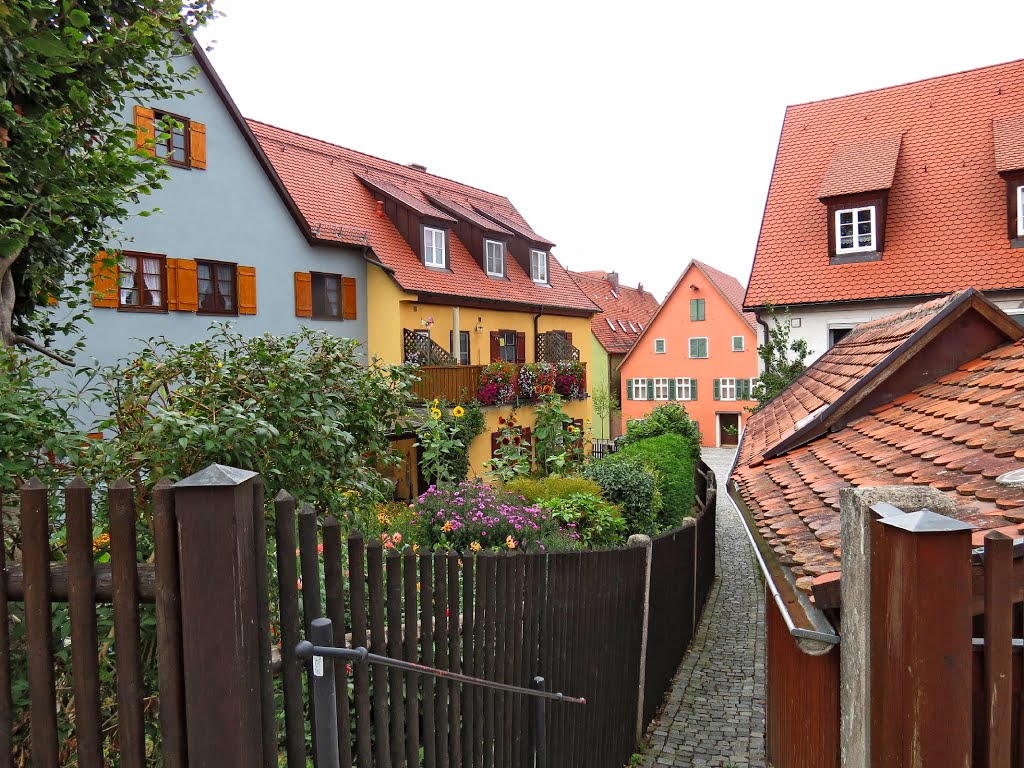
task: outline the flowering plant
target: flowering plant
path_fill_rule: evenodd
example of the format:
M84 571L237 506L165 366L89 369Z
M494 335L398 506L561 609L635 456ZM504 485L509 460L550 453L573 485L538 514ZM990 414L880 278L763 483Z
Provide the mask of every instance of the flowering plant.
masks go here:
M466 481L455 486L441 487L432 486L419 498L416 512L420 537L424 545L437 549L478 552L484 549L495 551L521 549L526 551L543 549L545 540L551 535L572 538L576 525L561 530L546 510L526 502L523 497L498 491L482 483Z
M493 458L483 462L489 478L503 482L508 482L516 477L528 474L531 467L531 457L530 444L516 418L514 409L507 418L499 416L499 430Z
M455 477L452 459L467 447L459 438L456 425L443 419L440 400L435 398L429 410L429 416L417 429L418 440L416 445L422 449L421 467L425 478L432 482L441 483L454 481L459 478ZM457 419L463 418L465 410L460 406L451 411L452 418Z
M482 404L489 405L514 401L516 395L516 367L510 363L500 361L491 363L482 369L478 398Z
M586 377L584 365L578 361L565 361L555 364L555 375L554 388L557 393L569 399L582 399L586 397Z
M554 388L555 382L555 367L549 363L532 363L523 365L519 371L518 384L520 397L524 399L531 399L538 396L548 387Z

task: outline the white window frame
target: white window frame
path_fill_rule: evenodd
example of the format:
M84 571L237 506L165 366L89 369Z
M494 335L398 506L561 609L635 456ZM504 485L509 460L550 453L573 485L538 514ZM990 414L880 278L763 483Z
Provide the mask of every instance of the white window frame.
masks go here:
M735 401L737 398L737 378L719 378L719 400L724 401Z
M745 352L745 337L741 335L736 336L732 336L732 352ZM737 348L737 340L739 340L739 345Z
M688 377L681 378L676 378L676 397L677 401L691 401L695 398L692 397L692 384L693 379Z
M446 234L445 230L432 227L423 226L423 251L424 265L431 268L442 269L446 267L447 260L446 247ZM437 260L439 255L440 261Z
M1018 237L1024 237L1024 185L1019 185L1017 188L1017 233Z
M877 251L877 208L873 205L859 207L836 210L834 215L835 237L835 251L837 255L861 252ZM865 246L859 245L860 235L858 231L858 214L864 211L869 211L871 216L870 223L870 243ZM853 245L846 247L842 246L841 226L840 221L842 214L851 214L853 230Z
M505 242L486 239L484 241L484 259L486 275L494 277L505 277Z
M647 401L647 378L635 378L633 381L633 400Z
M669 378L665 377L663 378L654 378L654 399L657 401L668 401L669 397Z
M656 338L654 341L654 354L666 354L666 338Z
M689 337L688 352L688 357L691 359L709 359L709 350L708 337ZM693 341L704 340L705 354L702 356L693 354Z
M548 284L548 252L535 249L531 249L531 278L536 283Z

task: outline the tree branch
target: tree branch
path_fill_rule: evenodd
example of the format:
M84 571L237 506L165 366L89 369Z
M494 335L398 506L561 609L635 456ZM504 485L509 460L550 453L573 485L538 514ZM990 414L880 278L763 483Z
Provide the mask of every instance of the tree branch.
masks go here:
M13 345L19 345L28 347L66 366L74 366L73 361L42 345L28 337L18 335L14 335L11 340Z

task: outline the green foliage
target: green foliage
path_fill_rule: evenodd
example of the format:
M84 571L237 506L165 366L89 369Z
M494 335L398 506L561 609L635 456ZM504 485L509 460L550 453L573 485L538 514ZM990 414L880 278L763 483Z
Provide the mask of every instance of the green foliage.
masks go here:
M620 452L592 463L583 470L584 477L594 480L601 486L607 499L621 508L627 534L637 533L654 534L658 529L658 521L662 505L656 474L641 457L624 454Z
M780 318L772 305L766 305L767 323L768 330L765 342L758 347L758 354L761 360L763 372L754 383L751 396L759 403L755 411L762 407L784 389L806 369L806 359L811 353L806 341L802 339L791 339L791 327L788 310Z
M691 514L695 498L694 469L695 460L690 439L675 433L668 433L624 446L622 450L610 458L614 459L619 456L637 457L657 473L658 487L663 503L660 513L656 518L658 529L665 530L677 526L683 519Z
M456 452L450 459L450 472L455 482L466 479L469 472L469 448L477 437L485 432L486 422L480 403L474 399L466 398L466 402L460 404L464 414L456 419L453 408L442 407L443 419L451 424L453 428L453 437L458 440L465 446L464 450ZM442 405L448 405L442 401Z
M515 479L504 485L504 489L511 494L524 497L528 502L535 503L547 501L576 494L586 494L600 497L602 493L601 486L593 480L576 475L568 476L551 475L543 478L525 477Z
M340 517L357 507L389 499L391 487L381 470L397 462L387 436L395 433L409 410L411 375L407 367L363 363L355 341L308 329L286 336L241 337L228 326L215 325L208 340L182 345L162 339L151 340L143 350L98 373L100 392L112 416L99 427L113 438L89 444L87 467L101 480L126 475L142 499L147 485L160 477L181 478L215 461L261 473L269 498L282 489Z
M569 495L542 502L541 506L549 510L552 518L562 526L568 528L572 525L579 536L579 543L584 548L611 546L623 543L626 524L619 509L605 500L602 494L574 493Z
M535 424L532 431L532 437L539 473L544 474L564 471L566 467L579 463L582 459L582 450L576 447L578 430L573 424L573 420L563 410L563 398L554 392L540 395L535 410Z
M421 460L421 468L425 478L429 483L436 484L449 483L463 479L454 476L453 460L458 456L466 454L467 446L455 434L456 428L454 423L445 420L443 412L439 406L439 400L435 399L429 410L428 416L417 429L418 441L416 445L422 449ZM464 409L459 407L458 413L461 415Z
M684 406L673 401L653 408L643 419L630 421L627 425L627 431L624 441L627 445L661 435L672 433L680 435L688 440L694 460L699 459L701 438L698 424L690 418Z
M601 434L600 439L605 439L604 430L605 420L613 410L617 410L619 406L618 398L607 389L601 388L596 388L593 393L592 400L592 407L595 418L595 420L601 424Z
M88 284L87 269L93 256L112 241L118 225L129 216L130 209L167 177L165 162L136 148L136 129L124 118L132 94L147 92L148 98L164 101L181 97L193 73L178 73L172 63L191 49L181 27L202 26L214 16L212 1L117 0L8 0L0 5L0 133L9 141L0 154L0 344L40 347L30 336L46 340L73 330L82 319ZM45 310L48 295L64 300L73 312L58 319Z
M528 475L531 468L530 446L523 437L523 430L516 417L514 408L508 417L499 417L499 426L498 439L494 457L484 462L484 467L488 478L505 484L518 477Z

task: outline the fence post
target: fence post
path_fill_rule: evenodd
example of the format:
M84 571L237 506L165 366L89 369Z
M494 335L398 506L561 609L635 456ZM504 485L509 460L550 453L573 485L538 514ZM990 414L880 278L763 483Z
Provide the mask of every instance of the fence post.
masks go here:
M340 768L336 690L333 665L339 663L327 657L314 655L310 661L311 679L313 691L313 706L317 714L315 718L316 738L316 768ZM322 617L311 620L310 629L310 640L314 646L328 648L334 646L332 620Z
M267 597L258 594L256 557L265 557L265 553L255 551L256 537L253 524L254 472L213 464L174 485L179 537L183 663L189 765L246 768L264 764L260 680L258 601Z
M871 685L871 765L898 768L926 768L937 765L970 766L972 747L971 703L972 699L971 525L927 510L902 515L893 507L891 513L871 524Z
M638 702L635 729L635 737L638 744L642 738L644 722L644 703L650 612L651 582L653 545L651 537L643 534L633 534L628 539L627 546L641 546L645 548L645 578L643 616L639 668Z
M545 700L541 697L531 697L532 727L531 731L533 744L533 768L547 768L545 713ZM535 690L543 691L545 686L545 678L538 676L532 680L532 686Z

